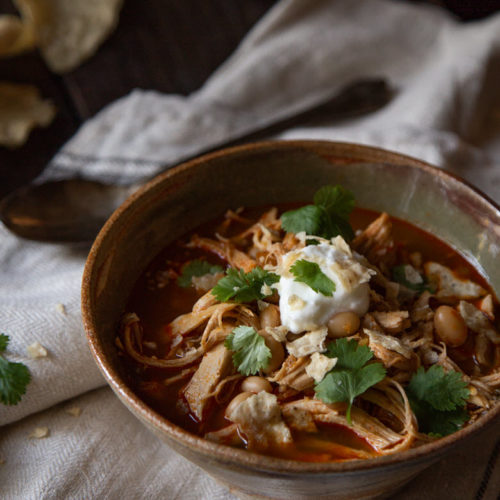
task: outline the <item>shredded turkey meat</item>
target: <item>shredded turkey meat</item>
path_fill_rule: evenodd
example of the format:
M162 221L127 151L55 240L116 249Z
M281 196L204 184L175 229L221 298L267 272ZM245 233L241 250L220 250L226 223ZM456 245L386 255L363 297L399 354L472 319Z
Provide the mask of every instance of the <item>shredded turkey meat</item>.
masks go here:
M280 310L278 294L273 283L263 283L258 300L241 303L235 300L219 301L211 290L224 275L220 272L192 278L192 288L198 297L191 310L169 322L160 341L145 338L141 319L134 313L125 313L116 342L121 355L127 354L139 371L164 370L163 388L177 388L177 406L199 424L200 434L210 441L271 454L275 448L295 446L298 436L306 436L311 446L347 460L368 458L397 452L436 439L432 434L422 432L406 390L417 370L435 365L442 367L445 373L457 372L469 391L465 408L471 423L498 402L500 389L500 334L496 317L497 299L480 284L441 263L426 260L421 252L400 253L390 217L384 213L356 235L349 246L342 240L349 252L356 256L356 265L366 270L369 287L366 312L354 314L356 320L338 329L332 319L315 329L292 334L281 322L284 309ZM242 209L228 212L217 233L212 238L192 235L184 247L216 256L231 267L248 273L257 267L279 273L288 252L307 248L311 238L303 233L285 233L277 209L273 207L255 221L244 216ZM347 369L342 353L328 351L341 336L369 350L368 367L375 362L382 366L386 375L348 403L347 398L326 404L318 395L317 388L329 375ZM258 368L239 369L243 352L234 338L237 327L247 327L245 335L253 335L251 349L268 349L270 359ZM465 331L464 345L471 354L468 361L453 342L448 341L446 327L437 311L440 306L448 308ZM348 429L367 446L348 445L333 438L323 439L323 432L332 426ZM403 270L403 279L397 282L392 270L397 263ZM175 274L175 269L165 269L166 273ZM314 243L329 241L319 237Z

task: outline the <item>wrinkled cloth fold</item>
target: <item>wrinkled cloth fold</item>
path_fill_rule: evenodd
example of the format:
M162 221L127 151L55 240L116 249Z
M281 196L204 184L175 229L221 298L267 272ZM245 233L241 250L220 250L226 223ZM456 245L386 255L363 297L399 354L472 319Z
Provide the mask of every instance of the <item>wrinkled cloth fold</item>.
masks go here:
M305 110L338 93L345 85L370 77L386 77L395 91L390 103L376 112L346 119L311 122L278 135L280 139L303 138L337 140L373 145L415 156L463 176L499 202L500 198L500 14L479 22L461 24L437 7L385 0L282 0L255 26L232 55L198 91L188 96L166 95L150 90L137 90L110 105L86 122L54 158L39 180L76 176L127 184L142 181L181 160ZM80 245L41 244L20 240L0 226L0 329L12 337L7 354L12 361L22 361L29 366L33 379L20 405L0 408L0 469L0 489L2 498L102 497L116 498L128 490L135 499L163 495L169 498L233 498L222 488L160 443L135 420L107 389L100 389L71 402L85 409L80 418L67 415L62 405L51 407L105 385L87 347L80 314L80 281L88 248ZM491 457L498 456L497 432L482 440L489 445L470 452L476 459L469 475L458 457L454 457L456 483L469 494L461 498L475 498L489 463L491 471L481 498L492 498L500 467ZM36 340L49 350L47 358L28 359L25 348ZM50 437L37 441L27 439L28 430L43 423L50 428ZM396 497L411 499L426 481L417 479ZM425 473L430 482L441 474L454 472L445 464ZM444 485L425 492L428 498L437 498L447 490ZM191 489L186 494L172 476Z

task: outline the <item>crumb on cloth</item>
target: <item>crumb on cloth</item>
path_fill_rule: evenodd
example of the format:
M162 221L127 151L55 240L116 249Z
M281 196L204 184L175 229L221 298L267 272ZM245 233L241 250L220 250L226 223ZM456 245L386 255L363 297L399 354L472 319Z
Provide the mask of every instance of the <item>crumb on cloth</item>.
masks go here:
M76 406L72 406L67 408L66 407L65 412L68 414L74 417L78 417L81 415L82 411L82 410L80 407Z
M65 305L61 303L57 303L55 306L56 310L62 314L62 315L66 315L67 313Z
M29 358L36 359L47 357L48 353L45 347L44 347L37 341L27 346L26 349Z
M38 439L42 439L47 437L51 434L48 427L36 427L29 435L30 438Z

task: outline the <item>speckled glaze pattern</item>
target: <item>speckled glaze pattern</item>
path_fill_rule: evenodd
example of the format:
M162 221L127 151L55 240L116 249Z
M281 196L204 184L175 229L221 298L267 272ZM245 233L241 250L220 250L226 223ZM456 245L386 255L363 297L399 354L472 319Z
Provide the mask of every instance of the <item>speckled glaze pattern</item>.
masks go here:
M390 213L435 234L459 251L482 271L498 296L500 289L500 269L496 264L500 256L500 210L493 202L458 178L415 159L375 148L352 144L317 141L277 141L252 144L224 150L204 156L171 169L154 179L125 202L110 218L98 236L89 254L82 282L82 315L90 347L98 365L109 384L125 405L161 440L182 455L199 466L241 498L304 499L355 499L382 498L395 491L424 469L466 443L477 433L492 424L500 412L499 404L473 424L448 437L405 452L369 460L338 463L306 463L269 457L209 442L174 425L148 407L127 385L114 345L118 324L132 286L151 259L170 242L201 223L222 214L227 208L309 200L317 188L325 184L341 184L354 192L359 206Z

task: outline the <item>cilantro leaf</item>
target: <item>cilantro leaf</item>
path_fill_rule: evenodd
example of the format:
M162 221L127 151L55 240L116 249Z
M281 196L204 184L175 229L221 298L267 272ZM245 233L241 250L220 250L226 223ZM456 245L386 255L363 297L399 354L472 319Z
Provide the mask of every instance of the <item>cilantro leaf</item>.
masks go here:
M425 430L426 421L424 423L423 432L440 437L448 435L458 430L468 421L469 417L467 410L464 408L458 408L454 411L434 412L432 419L432 425L428 431Z
M314 196L314 205L307 205L296 210L289 211L282 214L281 219L283 229L288 232L297 233L303 231L307 234L319 236L329 239L341 234L344 239L349 240L354 237L354 233L348 221L350 213L354 206L354 197L352 193L339 185L334 186L325 186L319 189Z
M297 261L291 266L290 271L295 277L295 281L304 283L316 292L326 296L332 296L336 288L335 283L322 272L320 266L316 263L310 262L302 259Z
M9 341L9 337L6 335L2 333L1 335L0 333L0 353L4 352L6 349Z
M403 285L411 290L421 293L427 290L433 293L434 291L432 286L430 285L425 277L418 274L411 266L405 265L400 265L392 268L392 278L394 281ZM409 267L412 269L416 276L420 276L421 280L420 282L413 282L408 280L407 273L407 268Z
M30 381L31 377L28 369L24 364L15 362L10 362L2 356L0 355L0 402L7 405L15 405L20 401L21 397L26 391L26 387ZM4 352L6 349L10 338L4 334L0 334L0 353Z
M440 437L448 435L460 429L469 417L465 408L463 407L448 411L440 411L436 410L428 403L409 396L410 405L417 419L420 432Z
M354 237L354 232L348 220L334 215L330 215L329 217L325 217L325 221L324 226L323 235L319 235L327 239L330 239L340 234L346 241L351 241Z
M285 212L281 215L282 226L285 231L293 233L305 232L310 235L320 235L322 232L322 228L324 224L323 215L321 208L314 205L307 205L298 209Z
M385 378L386 372L384 366L380 363L365 364L373 357L373 352L366 346L360 346L355 340L342 338L330 343L325 354L330 357L337 357L337 362L335 366L320 382L315 385L315 392L317 397L326 403L343 402L349 403L346 415L347 421L351 425L351 410L354 399Z
M331 358L338 358L336 368L351 370L357 370L364 366L368 361L372 359L374 354L368 346L361 346L356 340L352 339L341 338L328 344L325 355Z
M351 192L339 185L334 186L324 186L315 193L313 200L315 205L323 208L327 213L336 215L344 219L348 218L354 207L355 202L353 194Z
M469 395L469 391L467 388L467 383L463 381L460 373L453 371L445 373L442 367L438 365L433 365L426 371L421 366L411 379L407 389L414 397L420 400L424 400L437 410L443 411L448 410L453 410L458 406L464 406Z
M182 274L178 277L177 282L178 285L184 288L191 286L193 277L198 277L203 276L207 274L216 274L223 271L223 269L221 266L212 264L206 261L200 259L196 259L191 261L182 268Z
M232 359L235 366L239 372L246 376L255 374L264 369L268 366L271 356L271 352L265 343L264 338L258 334L256 330L247 326L239 326L232 331L226 338L224 344L226 348L234 352Z
M460 373L453 371L445 373L442 367L438 365L433 365L426 372L422 366L416 372L405 389L411 406L417 418L421 432L442 435L446 435L456 431L469 419L465 406L469 393L466 382L463 381Z
M218 283L212 290L212 294L221 302L226 302L231 299L237 302L250 302L255 300L262 299L269 295L261 291L264 285L269 286L279 281L279 276L264 270L259 266L247 273L242 270L237 270L233 268L228 269L225 277L221 279Z

